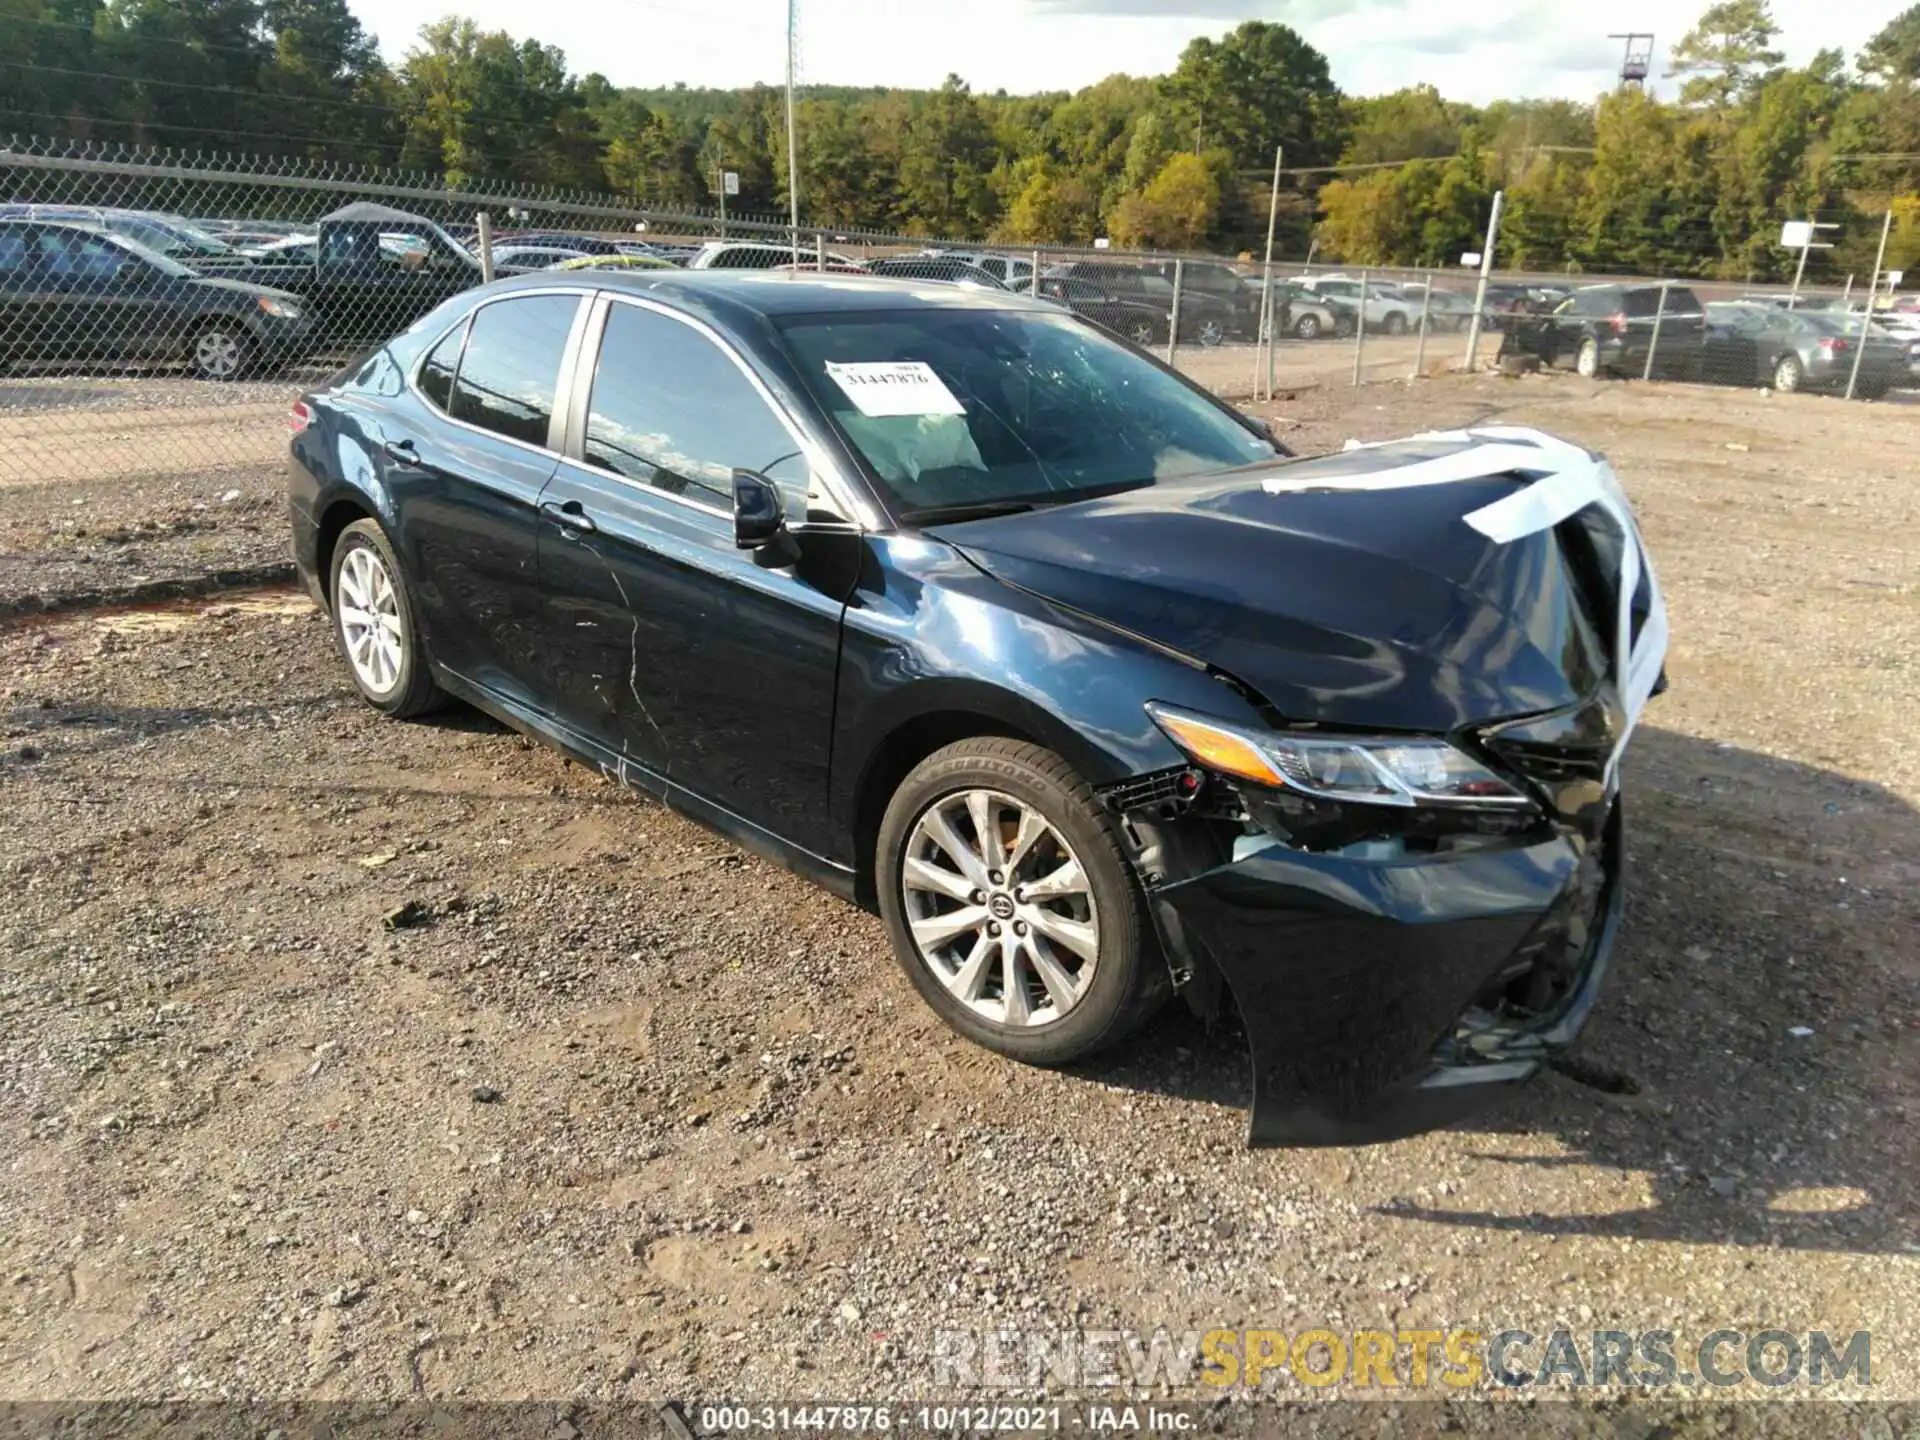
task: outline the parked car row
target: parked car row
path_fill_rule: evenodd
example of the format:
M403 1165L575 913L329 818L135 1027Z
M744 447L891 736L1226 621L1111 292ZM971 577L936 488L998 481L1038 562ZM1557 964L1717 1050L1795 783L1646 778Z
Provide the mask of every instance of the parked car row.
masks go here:
M474 235L383 205L355 202L313 222L190 219L165 213L65 205L0 205L0 363L184 363L204 378L231 379L270 365L381 341L484 277ZM1863 344L1845 297L1755 295L1705 308L1689 286L1640 284L1579 287L1499 283L1486 286L1483 328L1505 332L1504 348L1591 376L1645 374L1651 349L1657 376L1798 389L1845 388L1858 367L1857 391L1872 396L1920 378L1920 315L1884 310ZM1178 342L1206 347L1259 336L1265 279L1219 262L1077 259L1049 264L983 249L936 248L863 260L822 246L736 238L679 246L635 237L517 228L493 236L490 259L497 276L560 268L767 270L905 279L1026 293L1077 313L1145 348ZM1387 335L1468 329L1474 295L1444 286L1332 273L1274 278L1272 302L1275 333L1307 341L1366 330Z
M1547 315L1514 319L1507 328L1502 351L1530 355L1553 367L1569 367L1590 378L1646 376L1792 391L1847 392L1872 400L1920 381L1920 330L1895 330L1893 316L1867 323L1862 313L1781 306L1770 297L1704 304L1688 286L1603 284L1578 288Z

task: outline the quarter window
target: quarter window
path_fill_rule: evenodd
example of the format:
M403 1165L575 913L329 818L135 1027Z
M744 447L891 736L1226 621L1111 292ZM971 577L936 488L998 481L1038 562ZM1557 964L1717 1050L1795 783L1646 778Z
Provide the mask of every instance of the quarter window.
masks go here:
M438 408L445 411L450 407L453 381L468 330L468 322L464 320L439 342L423 364L418 383L423 394Z
M613 303L609 309L590 399L584 454L587 464L711 507L731 510L733 470L750 469L772 478L786 494L789 514L798 519L807 512L809 467L792 436L756 388L719 346L689 325L631 304Z
M528 444L547 446L560 365L580 298L572 295L539 295L496 301L481 308L471 320L469 338L453 381L450 411L453 418Z

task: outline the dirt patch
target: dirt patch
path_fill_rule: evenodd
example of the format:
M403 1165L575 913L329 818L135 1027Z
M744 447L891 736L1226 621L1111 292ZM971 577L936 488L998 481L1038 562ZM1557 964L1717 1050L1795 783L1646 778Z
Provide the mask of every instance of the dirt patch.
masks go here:
M319 620L289 594L177 607L162 623L71 614L0 631L0 1187L0 1396L846 1397L924 1393L934 1332L951 1326L1598 1329L1873 1329L1877 1397L1920 1395L1907 1324L1920 1283L1915 1135L1920 763L1905 740L1916 712L1917 413L1900 407L1531 376L1305 394L1274 409L1303 450L1484 419L1537 424L1609 450L1646 523L1675 619L1671 680L1627 762L1635 889L1622 949L1580 1055L1619 1089L1554 1076L1469 1127L1369 1150L1246 1152L1242 1044L1172 1011L1118 1055L1065 1074L1016 1067L946 1033L898 974L876 921L469 712L395 725L357 702ZM381 916L414 901L427 923L388 931Z

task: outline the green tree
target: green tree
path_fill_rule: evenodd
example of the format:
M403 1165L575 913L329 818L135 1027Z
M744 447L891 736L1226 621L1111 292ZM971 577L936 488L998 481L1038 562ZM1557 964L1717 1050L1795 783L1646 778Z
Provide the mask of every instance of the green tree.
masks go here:
M602 189L598 130L560 50L530 41L517 42L505 32L482 32L471 20L451 18L423 27L420 46L410 53L401 71L408 124L401 162L445 173L454 183L484 178Z
M307 138L286 142L312 158L350 158L387 164L397 152L402 131L393 108L399 92L380 57L374 36L364 29L343 0L263 0L260 19L274 46L271 62L260 72L260 90L280 129Z
M1524 270L1543 270L1567 266L1577 253L1577 224L1582 198L1586 190L1588 162L1583 158L1558 153L1539 156L1506 188L1498 257L1503 266Z
M1097 199L1087 183L1043 157L1020 162L1013 171L1019 179L1018 189L995 236L1006 241L1045 244L1085 244L1094 238L1099 213Z
M1767 70L1780 64L1784 56L1772 46L1778 32L1766 0L1720 0L1706 9L1698 23L1671 49L1668 78L1685 77L1680 100L1689 105L1725 106L1753 86Z
M1110 232L1115 242L1124 246L1196 249L1211 233L1219 216L1222 194L1221 178L1230 161L1225 152L1217 151L1206 157L1185 153L1174 154L1142 192L1123 197L1110 218Z
M1338 97L1325 56L1288 26L1248 20L1217 42L1200 37L1190 43L1163 89L1179 143L1197 150L1224 147L1235 169L1259 169L1271 165L1276 145L1285 145L1292 165L1314 165L1334 158L1339 127Z
M1348 136L1340 161L1347 164L1373 164L1452 155L1459 147L1465 118L1463 108L1448 104L1431 85L1420 85L1381 96L1346 101Z
M1863 48L1858 59L1858 67L1862 74L1888 81L1920 79L1920 3L1903 11L1872 37Z
M990 132L983 115L966 82L951 74L941 88L924 99L913 113L907 127L900 167L902 197L909 225L922 233L958 236L980 234L995 216L996 197L989 179L995 162Z

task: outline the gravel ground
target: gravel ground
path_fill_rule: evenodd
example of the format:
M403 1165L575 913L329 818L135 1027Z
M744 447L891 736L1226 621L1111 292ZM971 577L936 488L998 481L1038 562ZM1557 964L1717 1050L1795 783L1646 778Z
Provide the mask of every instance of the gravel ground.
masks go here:
M1371 1149L1248 1153L1244 1047L1174 1009L1116 1056L1065 1074L1020 1068L949 1036L898 975L877 921L467 711L397 725L358 704L317 618L290 588L140 610L55 616L0 628L0 946L0 1397L900 1397L928 1391L935 1331L957 1327L1670 1329L1695 1342L1713 1329L1872 1330L1878 1398L1920 1398L1909 1325L1920 1301L1915 1141L1920 764L1915 754L1918 410L1696 389L1489 378L1305 393L1272 409L1299 450L1481 419L1538 424L1610 451L1642 514L1674 612L1672 679L1628 761L1636 887L1614 974L1581 1049L1587 1084L1556 1074L1469 1127ZM282 544L265 485L230 503L259 513L216 534ZM156 503L219 513L220 495L163 488Z

